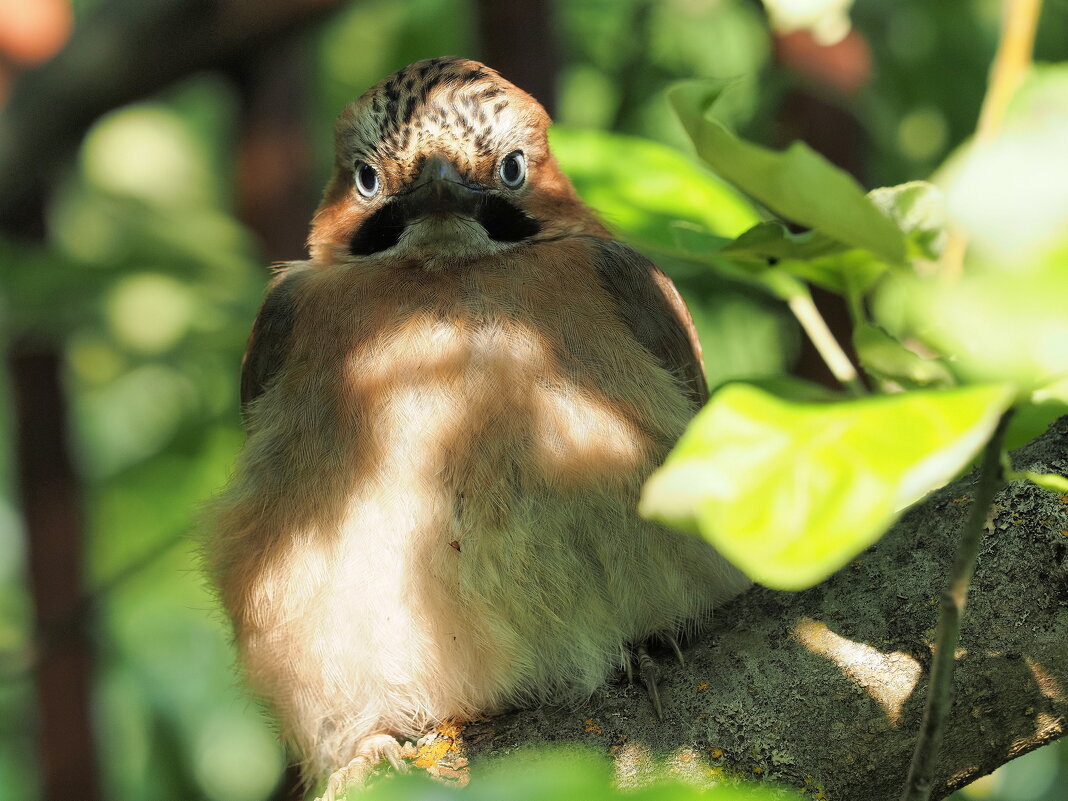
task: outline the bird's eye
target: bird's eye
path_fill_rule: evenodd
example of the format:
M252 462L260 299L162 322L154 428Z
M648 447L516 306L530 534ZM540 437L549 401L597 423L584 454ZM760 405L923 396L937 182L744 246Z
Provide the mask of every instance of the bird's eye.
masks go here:
M519 187L524 183L526 176L526 165L524 156L522 152L517 150L510 153L502 160L499 169L499 174L501 179L505 186L514 189Z
M361 161L357 163L355 172L357 189L363 197L370 198L376 195L379 191L381 184L377 171L369 164Z

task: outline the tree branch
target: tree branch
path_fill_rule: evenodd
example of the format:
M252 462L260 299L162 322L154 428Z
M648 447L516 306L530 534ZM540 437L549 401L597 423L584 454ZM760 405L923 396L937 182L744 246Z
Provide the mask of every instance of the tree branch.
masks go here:
M686 668L676 666L669 652L660 659L666 721L658 725L639 689L611 683L580 709L522 711L467 725L463 737L474 771L483 759L523 745L549 741L578 743L613 754L621 785L637 785L649 781L663 765L706 783L710 771L819 788L830 798L896 799L906 776L924 705L941 589L947 583L962 528L978 486L975 473L935 493L909 511L882 541L823 584L799 594L757 588L722 610L708 637L688 650ZM1014 482L997 495L992 531L983 536L957 656L955 696L935 774L933 798L942 798L1007 761L1063 736L1068 720L1068 499L1024 482ZM1019 469L1068 474L1068 416L1012 457Z

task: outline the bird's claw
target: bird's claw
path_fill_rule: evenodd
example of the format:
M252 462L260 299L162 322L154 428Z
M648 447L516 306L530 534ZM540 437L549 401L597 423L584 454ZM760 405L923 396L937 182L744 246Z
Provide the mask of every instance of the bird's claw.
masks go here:
M676 638L670 634L665 634L664 637L672 649L680 665L681 666L685 667L686 662Z
M628 683L633 684L634 680L632 661L637 663L638 671L658 720L663 721L663 709L658 690L658 675L656 665L650 656L645 645L637 645L634 650L632 659L631 653L624 647L623 652L623 667ZM669 645L681 666L685 666L686 662L676 638L670 634L661 634L661 638Z
M639 673L646 688L648 696L653 706L657 719L663 722L663 711L657 687L657 673L655 664L644 645L639 645L636 649L636 659Z
M344 799L349 789L363 785L374 769L384 761L388 762L394 770L400 773L406 773L409 767L402 761L402 748L396 739L386 734L377 734L364 739L360 744L355 757L350 760L348 764L334 772L328 779L326 788L316 801L340 801Z

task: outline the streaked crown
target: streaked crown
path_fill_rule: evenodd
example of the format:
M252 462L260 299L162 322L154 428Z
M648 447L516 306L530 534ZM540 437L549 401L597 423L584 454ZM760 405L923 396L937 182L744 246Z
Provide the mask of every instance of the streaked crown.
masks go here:
M309 243L316 259L337 260L342 246L351 245L349 255L388 254L416 236L405 237L395 230L427 212L443 212L444 206L412 202L432 180L446 187L458 214L475 216L492 206L493 224L484 224L490 244L466 243L472 256L533 238L580 233L604 236L605 230L578 198L550 152L547 139L550 116L534 98L483 64L453 56L416 62L381 81L344 109L335 126L336 154L335 171L316 216ZM428 247L426 231L418 240Z

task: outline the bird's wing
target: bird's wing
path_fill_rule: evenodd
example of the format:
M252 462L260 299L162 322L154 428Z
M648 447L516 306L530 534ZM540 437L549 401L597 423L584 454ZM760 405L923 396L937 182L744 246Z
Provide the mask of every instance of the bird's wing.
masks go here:
M636 251L617 241L592 240L595 251L595 265L603 287L612 295L618 307L621 317L639 343L679 380L695 408L702 406L708 399L708 385L702 367L700 343L690 313L672 281L650 261Z
M240 385L240 397L241 411L245 426L249 427L249 405L261 395L281 368L290 347L290 337L295 315L297 291L308 270L292 266L272 281L252 328L243 358Z

